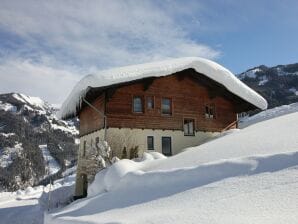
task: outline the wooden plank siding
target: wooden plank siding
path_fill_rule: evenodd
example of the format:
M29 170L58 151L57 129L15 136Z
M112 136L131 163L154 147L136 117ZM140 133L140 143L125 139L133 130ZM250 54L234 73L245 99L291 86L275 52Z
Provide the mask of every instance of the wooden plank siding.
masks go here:
M103 117L99 116L99 115L95 110L88 106L83 108L79 115L80 123L80 134L81 136L92 132L97 130L103 127L104 125L104 121ZM105 101L104 95L102 94L91 104L104 113L104 109Z
M112 95L106 102L106 106L104 106L104 99L103 95L99 96L92 104L102 110L106 110L107 120L108 127L125 128L155 129L170 130L183 130L183 118L190 118L195 120L195 127L196 131L210 131L214 132L221 131L227 128L232 128L236 127L237 116L235 102L222 96L210 96L210 87L200 83L200 80L196 80L188 73L190 72L186 70L175 74L163 77L155 78L150 83L138 82L120 86L116 88ZM84 107L79 114L80 120L80 135L85 135L100 128L103 121L90 107ZM161 115L161 101L163 97L172 99L172 115ZM144 113L133 113L133 96L141 96L143 99ZM210 104L215 105L215 119L205 118L205 105ZM146 96L154 96L154 110L146 110Z

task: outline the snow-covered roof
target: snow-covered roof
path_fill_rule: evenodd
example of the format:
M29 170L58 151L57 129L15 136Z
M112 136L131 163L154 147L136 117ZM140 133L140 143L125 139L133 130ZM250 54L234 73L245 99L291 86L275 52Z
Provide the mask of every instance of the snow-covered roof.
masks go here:
M170 75L177 72L192 68L196 71L225 86L227 90L255 106L263 110L267 108L267 101L261 96L233 75L229 70L218 64L210 60L196 57L187 57L183 58L180 58L142 64L128 66L100 71L95 74L91 74L86 76L80 80L62 105L59 115L62 119L74 115L76 115L82 104L82 99L88 91L90 87L106 87L112 85L150 77L158 77Z

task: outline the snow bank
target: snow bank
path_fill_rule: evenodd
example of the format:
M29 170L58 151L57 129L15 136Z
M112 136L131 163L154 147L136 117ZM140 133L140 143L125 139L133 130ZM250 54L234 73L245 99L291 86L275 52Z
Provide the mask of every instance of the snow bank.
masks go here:
M240 119L239 126L241 128L243 128L256 123L270 119L283 115L295 112L298 112L298 103L292 103L294 104L284 105L266 110L259 113L253 116L249 117L245 117Z
M298 113L296 112L261 122L223 136L219 138L166 159L152 160L149 154L144 156L148 159L143 162L124 161L116 166L112 167L97 175L97 186L102 186L104 180L108 173L112 176L109 191L102 190L55 213L45 217L46 223L95 223L99 221L103 223L167 223L171 224L182 223L209 223L223 223L227 224L234 223L295 223L298 219L297 209L298 203L294 195L298 194L297 172L298 168L298 140L297 136L298 130ZM117 168L124 168L127 172L122 172Z
M134 159L134 161L150 161L158 159L166 159L167 157L162 154L158 152L144 152L142 156L138 158Z
M270 218L268 222L264 222L264 216L258 217L253 223L272 223L273 220L280 220L284 218L283 216L275 216L282 211L272 211L268 208L275 206L284 200L285 195L280 193L285 193L284 189L276 191L277 195L267 194L267 197L262 199L263 195L260 191L267 190L275 186L272 182L276 183L277 181L267 178L265 182L259 175L263 176L267 173L275 175L279 172L284 173L278 176L283 178L278 185L289 188L298 185L296 181L292 179L293 173L285 179L283 174L290 170L298 168L298 152L284 153L272 155L223 160L212 163L200 165L195 167L164 171L144 172L129 172L122 179L111 191L104 194L95 195L94 197L85 199L64 209L50 218L46 218L46 223L65 223L78 222L97 223L99 219L104 223L196 223L197 220L206 220L201 223L223 223L219 216L216 221L205 217L212 217L218 213L227 215L227 211L224 207L216 210L212 209L206 210L204 206L210 203L215 207L224 200L231 201L236 197L240 198L245 194L250 193L258 196L255 203L246 202L242 200L240 204L235 203L229 206L237 207L236 205L243 207L240 211L229 211L230 219L227 217L224 223L231 223L234 219L237 224L239 220L231 218L236 212L242 220L251 220L251 215L255 214L254 207L256 203L260 205L260 200L265 201L259 209ZM297 204L294 199L289 200L292 196L287 195L287 206L292 212ZM218 183L222 184L231 191L227 193L220 187L214 187ZM248 182L244 188L242 184L246 177L251 177ZM253 209L254 212L248 212L245 216L241 215L245 211ZM190 191L201 192L195 196L189 193ZM290 213L291 220L298 216ZM272 196L277 198L272 206ZM252 188L252 182L259 182ZM250 203L252 207L247 207L245 203ZM290 189L292 194L298 191ZM163 202L155 206L154 204L161 201ZM226 186L232 177L233 178L231 182ZM171 207L171 212L167 209ZM192 204L196 204L195 208ZM252 223L245 221L244 223Z
M193 68L198 72L220 83L228 89L229 91L250 103L261 109L267 109L267 103L265 99L234 76L229 70L214 62L206 59L194 57L188 57L186 58L181 58L162 61L123 67L101 71L96 74L89 75L85 77L80 81L79 81L63 104L58 114L59 118L63 118L76 114L81 105L81 101L87 92L89 87L103 87L149 77L157 77L166 76L186 69Z
M24 190L19 190L16 192L0 192L0 223L7 224L7 223L20 224L26 223L43 224L44 222L44 213L48 208L48 204L51 209L59 207L64 206L72 201L72 197L74 190L74 186L75 174L62 179L57 180L53 185L29 187ZM51 189L50 205L48 202L49 190Z
M293 152L298 151L298 139L297 135L298 131L298 112L296 112L254 124L246 128L235 131L227 135L208 142L199 146L190 148L184 152L178 154L165 160L159 161L152 161L147 163L144 169L149 171L156 170L161 170L176 169L176 168L193 166L214 161L221 159L227 159L257 155L275 154L283 152Z
M150 161L164 159L168 157L166 157L160 153L156 152L152 152L148 153L144 152L143 155L139 161L135 160L130 160L126 159L120 160L116 162L111 166L108 168L103 170L96 174L95 179L92 184L88 187L88 197L91 197L100 193L106 192L111 190L119 184L123 177L125 177L128 173L136 171L140 171L144 165L145 164Z
M111 190L112 188L116 186L127 173L138 170L142 165L141 163L126 159L124 159L118 161L108 168L103 170L96 175L94 180L92 184L88 187L88 196L90 197L102 192Z
M49 194L49 192L43 191L39 199L39 203L41 207L45 210L62 207L72 202L73 201L74 189L75 185L65 185L67 186L63 186L53 189ZM50 193L50 201L49 199L49 195Z

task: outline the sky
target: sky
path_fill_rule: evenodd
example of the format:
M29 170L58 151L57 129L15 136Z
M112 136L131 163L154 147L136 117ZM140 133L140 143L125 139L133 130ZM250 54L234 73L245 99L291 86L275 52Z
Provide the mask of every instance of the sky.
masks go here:
M103 69L171 58L190 56L203 57L216 61L236 74L243 72L253 67L263 64L269 66L294 63L298 63L298 1L294 0L189 0L87 0L74 1L68 0L37 1L33 0L0 0L0 93L19 92L33 96L38 96L51 103L61 104L76 83L84 76Z

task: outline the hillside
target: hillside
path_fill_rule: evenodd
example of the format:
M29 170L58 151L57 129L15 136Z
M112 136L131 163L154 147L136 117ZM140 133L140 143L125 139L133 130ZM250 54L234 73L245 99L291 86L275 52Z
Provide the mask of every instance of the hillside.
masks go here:
M280 65L273 67L269 67L262 65L248 70L238 75L239 78L250 87L260 93L268 102L269 108L292 103L298 102L298 63L294 64L284 65Z
M264 114L262 122L257 122L258 118L245 129L230 131L218 138L202 145L188 149L184 152L168 158L164 158L156 153L145 154L141 161L121 160L102 172L98 173L88 192L88 198L80 200L68 206L45 217L46 223L164 223L198 223L232 223L295 223L298 218L297 211L298 203L294 195L298 195L298 143L297 139L298 127L298 112L293 109L292 113L272 118L269 111L267 120ZM281 111L276 107L274 111Z
M78 147L78 131L76 127L79 124L77 120L64 121L57 119L55 114L58 110L37 97L32 97L17 93L11 93L7 94L0 94L0 191L11 191L26 187L48 182L51 175L55 180L66 168L75 164Z

